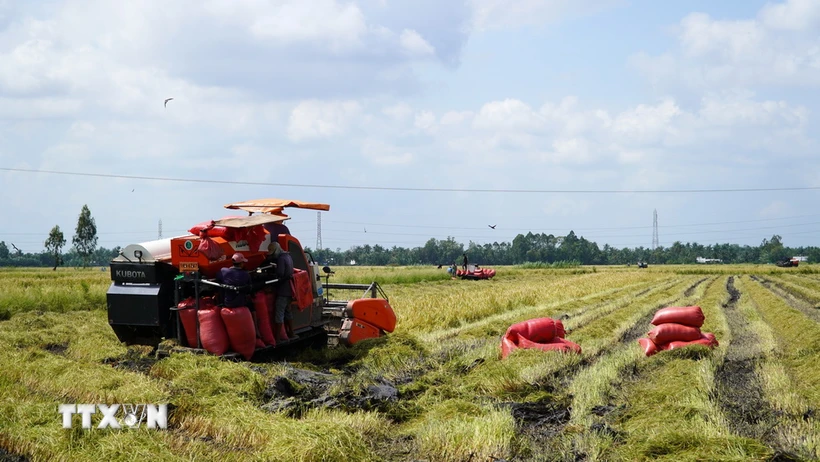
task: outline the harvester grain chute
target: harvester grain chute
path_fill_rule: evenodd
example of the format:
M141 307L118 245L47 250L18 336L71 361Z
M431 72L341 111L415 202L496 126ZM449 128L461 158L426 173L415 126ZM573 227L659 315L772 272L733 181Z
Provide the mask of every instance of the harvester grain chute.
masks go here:
M192 234L129 245L110 263L112 283L107 293L108 322L121 342L157 346L165 339L175 339L179 350L212 351L203 347L202 336L211 332L201 332L202 314L211 314L206 310L220 310L220 294L227 290L247 293L258 309L270 309L273 288L278 281L272 267L265 260L270 242L276 242L292 256L294 269L294 286L300 294L292 304L293 330L298 336L296 340L269 342L257 346L256 351L278 348L295 343L304 344L322 342L332 346L339 344L350 345L364 339L382 336L395 329L395 315L387 297L376 282L369 284L346 284L330 283L329 278L332 272L327 268L323 285L318 265L310 254L305 252L299 240L290 234L272 235L265 226L290 219L282 211L287 207L329 211L329 205L280 199L263 199L225 205L227 209L247 211L249 216L231 217L197 224L188 231ZM248 260L244 267L251 273L251 286L237 287L219 283L215 278L220 269L231 265L231 256L240 251ZM336 300L331 298L331 291L360 293L359 298ZM213 323L209 320L208 329L222 325L218 315ZM267 316L258 316L258 323L266 322Z

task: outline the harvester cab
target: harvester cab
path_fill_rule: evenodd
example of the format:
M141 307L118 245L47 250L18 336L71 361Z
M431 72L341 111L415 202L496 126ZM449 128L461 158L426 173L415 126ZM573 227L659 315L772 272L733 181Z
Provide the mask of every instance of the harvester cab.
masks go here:
M319 267L297 238L287 233L272 235L269 226L290 219L282 211L287 207L329 211L329 205L280 199L265 199L229 204L224 208L249 212L247 216L232 216L200 223L191 228L188 235L127 246L110 264L112 283L107 294L108 322L121 342L157 346L165 339L175 339L178 349L202 350L219 355L238 353L239 336L256 336L246 324L236 325L235 312L221 306L220 294L229 291L243 292L255 310L258 330L268 339L257 343L256 351L285 346L294 341L272 341L272 336L264 334L273 328L275 289L279 282L267 257L269 245L275 241L292 256L294 273L291 283L294 301L291 307L293 331L298 335L296 342L301 344L308 339L315 345L317 338L327 338L327 345L351 345L363 339L382 336L394 330L396 319L388 299L378 284L331 284L328 278L333 272L325 266L326 282L322 284ZM240 252L246 259L245 268L251 275L252 285L239 287L217 282L216 277L221 268L230 267L232 255ZM328 290L363 291L361 297L348 300L331 300Z

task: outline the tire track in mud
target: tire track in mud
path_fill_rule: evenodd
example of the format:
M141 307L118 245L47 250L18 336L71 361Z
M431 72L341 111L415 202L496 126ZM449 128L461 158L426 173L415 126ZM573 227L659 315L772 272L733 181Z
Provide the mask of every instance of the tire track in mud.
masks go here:
M505 407L509 407L516 422L516 431L527 439L531 454L517 455L512 460L553 460L544 458L542 454L549 454L561 449L556 445L571 419L572 396L566 396L548 401L541 401L534 403L501 403ZM617 344L601 349L592 356L585 357L576 364L556 371L549 385L545 385L544 389L553 393L568 388L579 372L592 366L609 352L616 348ZM667 280L665 285L647 288L630 296L634 300L674 287L679 281ZM630 331L635 330L635 339L642 334L654 314L655 309L651 309L649 313L640 320ZM605 307L613 301L609 301L585 307L574 313L574 317ZM596 422L585 431L594 432L614 432L605 422ZM597 415L602 416L613 409L608 406L597 406L593 411ZM691 294L704 279L689 286L683 293ZM573 450L574 460L584 460L587 455ZM630 304L626 301L622 306L607 311L602 316L606 316ZM580 328L599 319L597 316L573 328ZM667 305L670 301L659 303L659 308Z
M820 309L815 308L814 304L800 295L792 292L782 285L775 281L762 277L751 275L751 279L762 285L785 302L791 307L800 311L808 317L816 322L820 322Z
M771 431L777 424L777 416L765 399L760 377L756 373L757 364L762 358L759 338L748 326L748 319L738 310L738 304L742 295L734 286L734 276L729 276L725 287L730 297L722 306L732 336L723 361L717 368L715 375L715 386L712 397L726 417L730 430L737 435L759 440L772 447L778 445Z
M15 454L4 449L0 446L0 462L27 462L30 460L26 456L19 454Z

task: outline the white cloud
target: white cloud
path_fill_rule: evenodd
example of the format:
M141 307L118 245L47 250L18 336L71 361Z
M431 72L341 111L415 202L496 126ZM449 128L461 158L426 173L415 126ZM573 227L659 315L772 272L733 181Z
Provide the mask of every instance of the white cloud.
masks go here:
M341 4L333 0L301 0L289 2L246 2L243 6L251 4L258 7L258 16L243 18L250 21L250 30L255 37L286 45L293 42L308 41L319 42L336 52L361 47L363 36L367 31L366 20L361 10L353 3ZM237 1L224 2L224 0L220 3L235 10ZM254 8L244 8L243 12L250 15L254 12Z
M668 99L656 105L639 104L636 108L617 115L612 123L612 130L617 135L640 142L652 142L666 134L673 134L676 130L676 126L671 122L682 113L680 109L673 100Z
M772 29L776 29L796 31L807 30L820 25L820 4L814 0L789 0L783 3L768 3L761 10L758 16L763 24Z
M563 19L591 14L624 3L617 0L587 0L583 1L571 0L467 0L473 11L472 27L480 31L487 30L554 23Z
M83 103L80 99L70 98L7 98L0 96L0 120L42 119L53 118L66 118L75 116L81 113L83 109Z
M363 141L361 149L362 154L374 164L387 166L394 165L406 165L414 162L414 157L413 153L399 148L393 145L377 139L368 138Z
M678 49L653 56L640 52L632 58L633 64L648 76L652 83L660 87L675 85L715 90L721 88L749 87L761 85L796 85L815 86L820 84L820 41L817 37L816 28L820 23L820 2L809 0L790 0L777 4L769 4L761 9L756 18L733 20L717 20L704 13L692 13L681 20L677 28Z
M314 100L302 102L293 109L290 118L287 132L290 139L296 141L314 138L322 138L335 136L343 134L351 124L353 119L361 114L361 105L355 101L335 101L329 102Z
M427 42L419 33L411 29L404 29L400 36L400 44L406 52L413 56L422 56L435 55L435 48Z
M408 117L413 114L413 110L411 106L406 103L399 103L386 107L382 109L382 113L390 117L398 120L402 120Z
M708 95L703 98L699 114L705 124L709 125L730 126L746 125L755 126L763 126L784 125L798 127L803 127L809 116L805 107L793 107L785 101L754 101L750 93L731 94L726 97L718 97L714 95Z
M419 129L424 131L431 132L435 130L436 116L430 111L422 111L417 113L415 117L414 126Z
M513 130L536 130L543 127L545 121L541 115L533 111L531 107L520 100L514 99L506 99L502 101L496 101L484 104L475 118L473 122L473 126L478 129Z
M470 111L449 111L442 115L440 120L440 124L445 126L448 125L458 125L468 120L471 120L474 115L474 113Z

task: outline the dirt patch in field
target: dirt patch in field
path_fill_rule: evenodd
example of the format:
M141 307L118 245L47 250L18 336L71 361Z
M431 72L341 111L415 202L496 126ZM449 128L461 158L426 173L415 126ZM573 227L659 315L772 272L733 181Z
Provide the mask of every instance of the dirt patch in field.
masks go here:
M653 327L650 324L657 310L665 307L668 304L661 304L639 319L632 327L622 334L618 341L621 343L631 343L636 341L640 338L646 336L647 332Z
M736 308L742 294L734 287L734 277L729 277L726 284L726 289L729 294L729 298L723 307L732 336L731 342L728 346L724 362L716 369L714 397L727 419L730 429L735 433L742 436L760 440L774 448L779 444L771 433L777 422L777 416L765 400L759 377L756 373L756 365L760 358L759 339L748 327L748 320Z
M684 297L689 297L693 295L698 286L708 279L709 278L703 278L687 289L684 293Z
M263 395L264 404L261 409L271 412L282 412L292 417L299 418L308 410L314 408L328 408L354 412L358 410L377 410L385 413L389 417L398 417L401 413L394 408L400 405L398 389L389 381L377 377L370 384L362 384L344 391L334 393L334 389L346 388L342 382L345 377L322 372L318 372L302 369L292 368L284 375L272 378L268 383Z
M750 277L761 284L773 293L782 299L791 307L800 311L815 321L820 322L820 313L815 304L798 294L791 292L785 287L775 281L761 277L755 276Z
M24 456L20 455L13 454L7 451L0 447L0 462L27 462L30 460Z
M151 347L143 347L131 346L125 354L118 357L112 357L103 359L102 364L108 364L117 369L147 374L158 360L155 356Z
M555 437L559 435L570 419L570 409L565 403L553 401L542 401L540 402L524 403L512 402L500 403L501 407L509 409L516 423L517 432L527 438L530 442L529 446L533 456L547 454L555 450L551 445Z
M61 343L57 344L51 343L44 346L43 349L53 354L64 356L66 351L68 348L68 343Z

